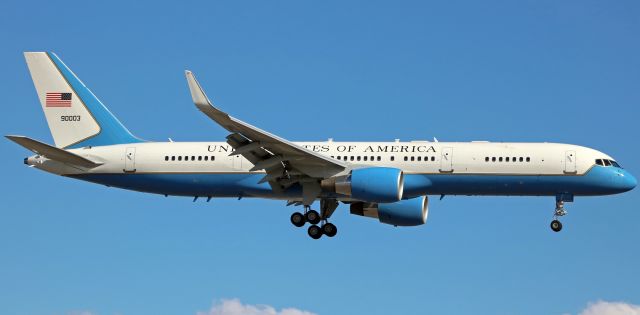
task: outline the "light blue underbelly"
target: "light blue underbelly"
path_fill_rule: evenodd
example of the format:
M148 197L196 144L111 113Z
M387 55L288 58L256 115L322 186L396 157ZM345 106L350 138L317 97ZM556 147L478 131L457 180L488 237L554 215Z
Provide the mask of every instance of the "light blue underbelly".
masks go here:
M584 175L474 175L452 174L406 174L405 179L403 199L424 195L555 195L563 193L578 195L600 195L620 193L612 183L617 178L608 168L594 168ZM170 195L228 197L299 198L301 194L300 186L295 185L282 194L275 194L268 183L258 183L265 174L237 173L195 173L173 174L169 173L143 174L86 174L72 177L119 188L145 192Z

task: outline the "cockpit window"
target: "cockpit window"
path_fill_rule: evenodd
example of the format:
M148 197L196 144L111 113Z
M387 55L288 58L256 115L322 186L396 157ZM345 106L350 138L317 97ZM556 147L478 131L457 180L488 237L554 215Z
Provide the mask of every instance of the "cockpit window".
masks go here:
M622 168L617 162L612 160L606 159L596 159L595 161L596 165L605 166L612 166L618 168Z

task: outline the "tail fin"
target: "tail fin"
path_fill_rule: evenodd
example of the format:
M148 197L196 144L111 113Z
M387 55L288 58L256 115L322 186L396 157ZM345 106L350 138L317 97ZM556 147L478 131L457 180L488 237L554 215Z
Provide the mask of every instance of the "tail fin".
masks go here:
M142 141L131 134L120 122L54 53L40 52L25 52L25 58L47 121L56 146L60 148L72 148L141 142Z

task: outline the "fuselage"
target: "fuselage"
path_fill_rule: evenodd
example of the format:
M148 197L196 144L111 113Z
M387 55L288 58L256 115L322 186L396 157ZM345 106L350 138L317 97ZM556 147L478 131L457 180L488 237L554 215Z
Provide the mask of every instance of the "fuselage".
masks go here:
M323 155L349 164L351 168L368 167L391 167L403 170L405 176L403 199L426 195L512 195L557 196L562 194L580 196L616 194L633 189L637 183L635 178L616 163L610 156L590 148L568 144L546 143L444 142L414 141L410 142L297 142L296 144ZM240 155L229 155L234 151L226 142L144 142L139 143L79 148L69 151L102 164L92 169L82 169L37 156L25 159L25 163L52 173L125 189L167 195L217 197L255 197L294 200L301 198L302 190L297 184L284 191L275 192L267 182L259 182L265 175L264 170L252 171L253 164ZM342 200L348 200L347 196L337 197Z

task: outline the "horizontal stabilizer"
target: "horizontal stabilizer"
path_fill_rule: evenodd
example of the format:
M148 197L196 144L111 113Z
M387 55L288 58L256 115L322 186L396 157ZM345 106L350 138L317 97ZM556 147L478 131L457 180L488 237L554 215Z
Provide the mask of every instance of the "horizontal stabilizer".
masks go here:
M14 142L39 155L41 155L49 159L68 164L76 165L87 168L93 168L102 164L97 163L63 149L57 148L52 146L27 137L9 135L5 137Z

